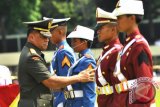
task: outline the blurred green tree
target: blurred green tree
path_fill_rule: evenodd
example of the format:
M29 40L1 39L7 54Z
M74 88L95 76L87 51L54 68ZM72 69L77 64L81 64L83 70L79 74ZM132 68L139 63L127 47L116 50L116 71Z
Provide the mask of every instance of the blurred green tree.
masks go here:
M41 5L41 10L42 16L53 17L51 18L56 18L71 17L71 19L69 23L68 22L69 27L69 31L72 31L74 27L78 24L90 27L91 28L93 28L94 27L96 22L95 21L95 10L96 6L95 5L95 1L91 0L53 0L43 0L43 1Z
M42 16L44 16L52 18L59 18L70 17L71 19L68 23L68 32L74 31L73 30L78 24L81 25L92 28L94 28L96 23L95 19L96 13L96 8L95 1L93 0L43 0L41 4L41 12ZM51 49L56 48L53 45L49 44L49 49Z
M0 34L2 37L2 45L4 53L6 50L6 39L5 35L8 34L18 33L23 31L22 29L23 27L21 26L24 26L22 22L24 21L28 21L35 20L39 19L41 15L40 14L39 9L40 11L40 6L39 6L41 2L40 0L1 0L0 5Z

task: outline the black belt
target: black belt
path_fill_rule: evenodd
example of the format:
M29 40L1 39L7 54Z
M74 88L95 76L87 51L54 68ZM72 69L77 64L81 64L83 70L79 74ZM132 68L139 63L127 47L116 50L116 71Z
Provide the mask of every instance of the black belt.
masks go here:
M39 99L49 100L49 101L53 99L52 95L50 94L41 94L37 97L28 96L20 95L20 99L30 99L34 100Z
M35 99L22 98L19 100L18 107L53 107L53 101L51 100L39 98Z
M33 97L32 95L28 96L27 94L27 96L22 94L20 94L20 100L18 105L20 105L17 107L26 107L26 105L30 105L27 107L54 107L52 106L53 104L53 98L51 94L41 94L36 97L36 96Z

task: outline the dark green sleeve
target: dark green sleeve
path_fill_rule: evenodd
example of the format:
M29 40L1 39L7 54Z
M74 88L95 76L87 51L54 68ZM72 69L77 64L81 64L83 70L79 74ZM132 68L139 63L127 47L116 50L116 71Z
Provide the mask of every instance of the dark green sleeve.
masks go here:
M33 56L29 57L29 58L27 62L27 71L29 74L30 75L39 83L42 82L42 81L47 79L51 77L51 75L48 69L43 61L40 57L36 56Z

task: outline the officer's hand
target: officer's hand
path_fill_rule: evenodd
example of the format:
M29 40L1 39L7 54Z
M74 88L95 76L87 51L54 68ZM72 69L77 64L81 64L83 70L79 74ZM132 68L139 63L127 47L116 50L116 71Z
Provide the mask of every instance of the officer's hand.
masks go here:
M80 82L90 82L95 80L95 70L93 69L89 69L91 70L84 70L78 74L78 75Z

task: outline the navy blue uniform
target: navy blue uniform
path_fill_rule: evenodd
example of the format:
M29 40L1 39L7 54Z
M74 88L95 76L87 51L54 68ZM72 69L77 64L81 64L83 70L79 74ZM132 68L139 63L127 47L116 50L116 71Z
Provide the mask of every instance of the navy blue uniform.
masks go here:
M68 70L72 65L75 61L75 58L73 50L68 44L65 39L64 41L61 41L63 42L59 43L57 47L58 49L55 53L53 57L52 63L52 67L50 68L52 68L51 73L53 73L53 70L55 72L57 76L67 76ZM63 102L63 103L65 102L64 93L62 92L55 92L54 95L55 99L54 100L54 107L57 107L58 105L59 104Z
M90 82L86 83L76 83L71 85L73 89L73 91L77 91L78 93L79 94L84 94L82 95L83 96L79 95L77 96L81 96L81 97L75 97L74 99L70 98L67 98L66 104L65 107L94 107L96 98L95 89L95 83L93 82ZM92 56L90 49L87 49L81 52L81 56L82 56L77 64L71 69L70 76L75 75L76 75L80 72L87 69L94 69L96 66L96 62L94 58ZM75 95L76 96L77 93L74 93Z

